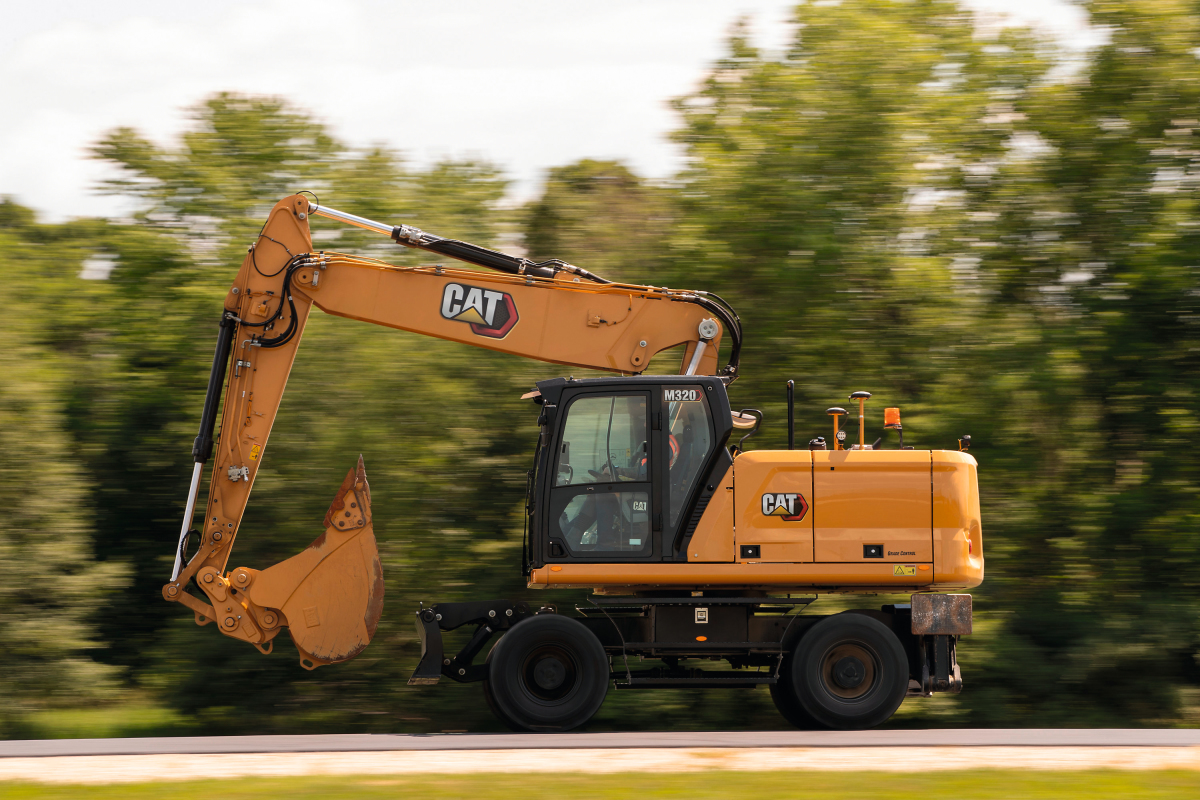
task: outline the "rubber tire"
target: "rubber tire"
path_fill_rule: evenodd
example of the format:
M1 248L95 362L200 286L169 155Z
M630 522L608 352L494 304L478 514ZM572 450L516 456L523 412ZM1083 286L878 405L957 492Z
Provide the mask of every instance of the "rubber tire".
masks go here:
M843 730L859 730L873 728L888 720L904 700L907 692L909 677L908 661L901 643L890 628L872 617L854 613L841 613L821 620L808 630L798 643L792 659L791 679L802 710L821 727ZM828 688L823 673L823 663L834 648L843 645L857 646L873 657L874 679L862 697L848 699L838 696Z
M523 730L512 720L506 717L504 713L497 705L491 688L490 679L486 677L481 683L486 704L495 717L503 724L512 730L517 731ZM489 669L489 676L492 658L495 648L495 644L489 651L485 664Z
M610 667L606 653L596 636L577 620L553 614L540 614L519 623L502 636L491 652L485 696L502 721L519 730L538 732L558 732L570 730L588 722L604 702L609 685ZM530 684L531 660L540 651L556 655L569 663L564 684L552 691L563 691L562 696L550 698L538 695Z
M793 726L802 730L809 730L821 727L804 709L801 704L794 685L791 671L792 655L788 654L784 658L780 668L780 675L777 683L769 685L770 696L780 714Z

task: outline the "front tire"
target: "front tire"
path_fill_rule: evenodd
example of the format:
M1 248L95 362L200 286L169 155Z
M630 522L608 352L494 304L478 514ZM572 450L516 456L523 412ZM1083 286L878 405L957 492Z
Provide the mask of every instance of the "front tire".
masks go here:
M812 627L799 642L792 658L791 677L796 696L807 715L820 725L831 729L860 730L878 726L891 717L906 695L909 678L907 657L897 637L886 625L866 615L851 613L843 613L825 618Z
M553 614L541 614L520 622L502 636L491 652L485 695L497 716L507 724L518 729L545 732L567 731L584 724L598 711L606 696L610 672L608 659L598 639L578 621Z
M496 703L489 678L486 677L482 682L482 687L485 701L490 710L497 719L507 727L515 731L522 731L521 727L517 725L514 721L508 718ZM492 656L495 650L495 645L492 646L485 661L487 667L490 675Z

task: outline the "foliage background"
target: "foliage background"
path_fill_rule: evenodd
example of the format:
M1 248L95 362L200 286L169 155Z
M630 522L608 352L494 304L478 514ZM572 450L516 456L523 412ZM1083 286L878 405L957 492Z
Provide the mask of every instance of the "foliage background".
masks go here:
M852 0L797 6L795 43L782 57L756 53L739 26L696 94L675 101L689 166L670 182L650 185L619 163L586 160L551 170L541 197L518 210L502 205L506 180L491 164L461 161L415 170L393 151L349 149L316 120L279 99L218 94L191 112L190 132L166 148L124 128L97 142L94 155L124 168L106 191L139 198L133 219L44 225L13 201L0 202L0 265L9 286L0 344L0 530L0 636L6 641L0 733L11 736L79 733L81 714L129 721L107 732L423 731L495 729L477 686L406 687L419 650L409 615L419 602L527 595L518 572L524 474L537 427L519 393L555 371L542 364L314 314L279 416L234 561L260 567L289 556L313 537L333 489L360 451L370 474L387 587L385 614L372 647L351 663L306 673L286 645L269 658L212 632L160 599L181 511L221 298L267 210L277 198L306 187L337 207L540 258L562 257L613 279L714 290L732 301L747 325L742 377L730 390L734 407L762 407L769 421L757 447L784 444L783 381L797 379L798 436L825 432L824 409L857 388L875 392L872 406L901 405L909 444L940 448L971 432L980 466L989 577L975 595L980 631L960 647L967 687L962 696L907 703L891 725L1194 725L1200 717L1200 438L1197 376L1200 342L1200 4L1183 0L1093 1L1085 4L1109 40L1078 62L1021 29L981 35L969 14L946 0ZM765 692L659 692L612 694L591 728L781 727ZM318 245L416 264L422 255L315 220ZM113 267L106 280L84 280L99 262Z

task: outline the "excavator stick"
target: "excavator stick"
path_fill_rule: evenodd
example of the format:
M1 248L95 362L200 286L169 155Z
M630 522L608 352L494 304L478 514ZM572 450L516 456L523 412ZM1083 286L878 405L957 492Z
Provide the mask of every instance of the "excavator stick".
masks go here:
M361 652L371 641L382 612L384 593L383 574L372 523L369 488L361 455L356 469L350 470L338 491L325 517L326 530L304 551L261 572L238 568L232 571L235 582L244 574L250 577L244 593L253 605L279 610L282 614L281 624L286 624L306 669L347 660Z

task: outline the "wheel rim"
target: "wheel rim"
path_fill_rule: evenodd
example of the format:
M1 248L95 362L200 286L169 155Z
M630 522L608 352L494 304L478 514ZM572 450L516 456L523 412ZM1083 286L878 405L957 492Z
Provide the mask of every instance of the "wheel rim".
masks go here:
M563 647L554 645L546 645L533 649L524 660L521 671L522 685L527 693L538 700L551 702L563 699L573 691L578 683L578 669L577 662L573 655Z
M828 649L821 660L821 682L825 690L834 697L849 701L858 701L870 694L879 684L881 669L880 659L873 649L862 643L856 642L839 642Z

